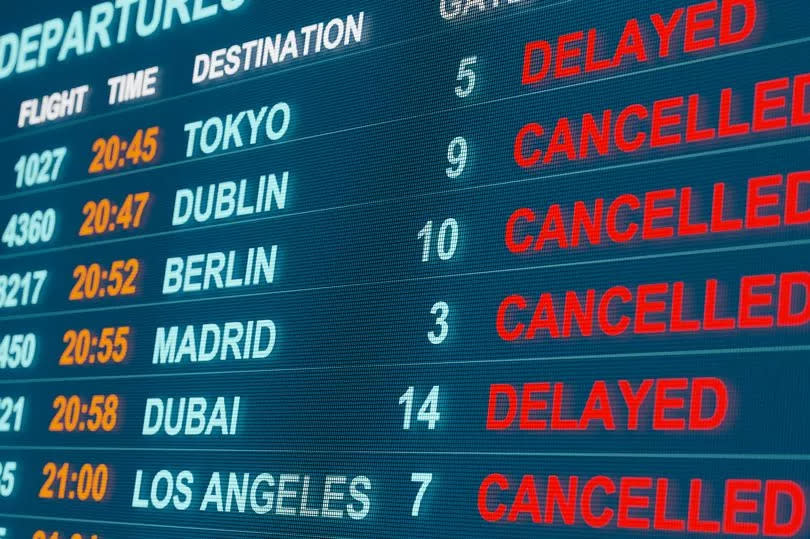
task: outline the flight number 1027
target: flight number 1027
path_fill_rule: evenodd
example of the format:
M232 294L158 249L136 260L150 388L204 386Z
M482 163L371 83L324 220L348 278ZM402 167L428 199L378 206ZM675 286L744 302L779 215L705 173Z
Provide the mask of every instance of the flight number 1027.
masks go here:
M46 183L52 182L58 179L62 163L67 153L67 149L63 147L46 150L40 153L35 153L28 155L22 155L15 164L14 169L17 174L16 181L16 188L20 189Z

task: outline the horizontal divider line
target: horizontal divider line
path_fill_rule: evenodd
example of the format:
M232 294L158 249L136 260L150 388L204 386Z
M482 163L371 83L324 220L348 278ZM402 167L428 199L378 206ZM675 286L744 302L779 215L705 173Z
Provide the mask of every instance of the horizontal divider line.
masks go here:
M36 515L9 513L0 513L0 518L13 518L29 520L36 520L66 522L96 525L139 527L173 530L187 530L191 531L225 533L243 534L259 536L310 539L358 539L354 537L318 535L289 534L278 532L225 528L216 528L182 525L174 525L125 521L116 521L63 517L47 515Z
M55 451L142 452L203 453L266 454L295 454L318 455L325 454L390 456L394 457L413 456L462 457L557 458L667 459L680 460L703 459L720 460L767 461L799 461L810 462L810 454L719 453L645 452L518 452L500 451L416 451L354 450L326 449L322 450L306 449L238 449L216 448L141 447L43 446L26 446L0 445L0 450L7 451L15 450L22 451Z
M461 278L574 267L646 260L650 260L754 250L796 247L810 245L810 239L752 244L641 255L569 262L479 271L405 278L380 281L352 283L293 289L272 290L240 294L222 295L122 305L113 305L56 311L46 311L31 313L23 313L0 317L0 322L85 313L114 311L126 309L157 307L215 301L225 301L235 299L272 296L286 294L364 288L457 278Z
M547 362L573 360L583 360L626 359L652 357L715 356L723 355L803 352L810 351L810 345L790 345L786 346L765 346L761 347L681 350L576 355L478 360L455 360L389 363L358 363L342 365L311 367L273 367L218 370L152 373L66 377L21 378L17 379L0 378L0 386L22 384L100 381L123 379L171 378L195 376L224 376L242 374L265 374L291 372L318 372L348 370L355 371L365 369L373 370L458 365L474 365Z

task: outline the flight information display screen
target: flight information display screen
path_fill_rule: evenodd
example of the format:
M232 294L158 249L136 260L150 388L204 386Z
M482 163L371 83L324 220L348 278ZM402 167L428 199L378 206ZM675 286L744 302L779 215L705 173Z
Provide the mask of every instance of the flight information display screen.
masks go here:
M810 9L806 0L304 0L14 0L2 5L0 36L0 539L265 538L808 537L807 501L810 487Z

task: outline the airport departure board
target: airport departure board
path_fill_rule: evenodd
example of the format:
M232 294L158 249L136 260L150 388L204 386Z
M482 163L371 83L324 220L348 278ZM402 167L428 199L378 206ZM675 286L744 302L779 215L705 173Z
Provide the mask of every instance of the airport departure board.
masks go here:
M28 0L6 0L0 12L0 539L215 538L400 539L468 538L809 537L810 457L810 4L805 0Z

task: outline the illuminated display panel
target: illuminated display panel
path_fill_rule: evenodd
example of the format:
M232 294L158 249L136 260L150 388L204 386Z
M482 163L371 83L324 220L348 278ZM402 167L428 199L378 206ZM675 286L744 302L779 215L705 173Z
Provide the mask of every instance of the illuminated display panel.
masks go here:
M146 537L452 538L605 537L808 537L810 293L810 11L805 0L626 1L540 0L323 0L304 2L245 0L64 0L7 4L0 24L0 538L103 539Z

